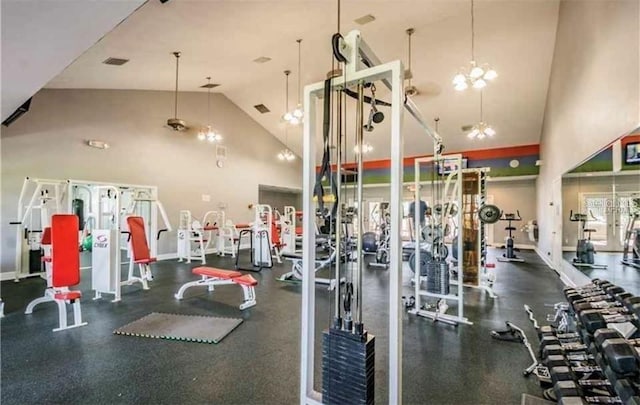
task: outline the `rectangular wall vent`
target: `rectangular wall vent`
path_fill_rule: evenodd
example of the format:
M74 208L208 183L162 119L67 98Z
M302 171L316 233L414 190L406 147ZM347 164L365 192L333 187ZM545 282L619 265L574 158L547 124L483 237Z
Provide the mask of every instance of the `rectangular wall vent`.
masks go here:
M110 57L103 61L104 64L118 66L124 65L125 63L129 62L129 59L125 59L119 58Z
M264 63L268 62L272 59L271 58L263 56L262 56L253 60L253 62L261 64Z
M375 18L373 15L369 14L368 14L354 20L354 22L355 22L360 25L364 25L369 23L375 20Z
M260 113L264 114L270 112L270 110L263 104L257 104L259 105L254 105L254 108L260 112Z

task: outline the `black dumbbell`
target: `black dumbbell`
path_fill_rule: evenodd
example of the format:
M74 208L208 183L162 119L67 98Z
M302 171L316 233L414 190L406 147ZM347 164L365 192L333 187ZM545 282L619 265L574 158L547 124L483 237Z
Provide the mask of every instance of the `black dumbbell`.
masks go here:
M605 340L602 344L602 353L607 362L607 363L616 374L624 376L629 375L637 375L639 371L638 359L635 349L624 339L616 338Z
M589 375L593 378L597 378L604 379L605 377L603 373L601 368L597 366L580 366L574 367L563 366L559 367L555 367L551 369L550 373L553 384L559 381L573 380L574 381L584 377L585 375Z

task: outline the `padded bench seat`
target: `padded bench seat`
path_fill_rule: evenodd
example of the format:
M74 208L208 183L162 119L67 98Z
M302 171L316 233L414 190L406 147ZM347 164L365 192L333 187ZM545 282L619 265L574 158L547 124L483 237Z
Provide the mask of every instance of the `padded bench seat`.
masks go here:
M80 291L69 291L67 292L58 292L54 293L54 299L59 300L73 300L81 298L82 295Z
M201 276L201 280L189 282L181 286L177 293L174 295L176 299L182 299L185 291L189 288L197 286L207 286L209 291L214 291L215 286L224 285L237 285L242 288L244 296L244 300L240 307L242 310L256 305L255 292L254 287L258 285L258 281L250 274L243 274L237 271L221 269L212 267L200 266L192 269L193 274Z
M193 268L192 273L197 275L227 279L232 279L241 277L243 274L237 271L220 269L216 268L209 267L203 266Z

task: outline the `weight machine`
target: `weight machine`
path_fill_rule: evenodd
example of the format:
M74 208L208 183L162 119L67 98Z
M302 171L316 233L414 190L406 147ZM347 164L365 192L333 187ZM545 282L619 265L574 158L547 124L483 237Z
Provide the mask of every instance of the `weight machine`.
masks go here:
M640 222L640 198L633 198L629 207L629 221L627 224L625 231L625 238L623 251L622 264L635 267L640 269L640 228L636 228L636 222Z
M192 260L199 260L203 265L206 264L206 255L212 247L211 253L218 253L222 251L224 242L221 240L222 234L221 228L226 224L224 211L207 211L202 218L202 222L193 218L190 210L181 210L179 213L179 225L177 231L177 250L179 263L186 259L186 263L191 263Z
M52 214L65 213L63 200L67 187L67 182L63 180L30 178L26 177L23 182L17 206L17 220L9 223L16 226L16 241L14 281L18 283L21 278L45 275L42 268L41 251L42 247L41 241L44 228L49 227Z
M412 314L455 325L462 323L469 325L473 324L464 315L464 300L465 260L458 260L457 273L458 280L456 293L451 293L450 288L450 263L447 259L448 253L445 243L445 229L447 225L447 219L451 216L455 217L455 223L462 224L462 210L456 208L452 216L454 207L459 207L462 200L462 155L449 155L445 157L440 154L439 145L434 145L434 156L414 159L414 199L416 206L423 200L421 193L422 174L426 174L431 178L427 183L431 190L431 207L439 206L440 214L434 215L424 229L415 228L414 241L420 241L426 239L429 243L425 246L415 250L412 256L414 269L421 269L414 272L415 307L408 312ZM454 169L447 174L441 176L438 172L438 168L444 165L445 161L453 164ZM423 306L424 298L438 299L436 306L433 311L429 307ZM446 313L452 300L456 305L456 315ZM463 252L463 239L459 236L457 240L457 252ZM420 224L419 209L414 209L414 224ZM427 256L424 261L422 256Z
M401 130L404 106L433 141L435 151L442 152L441 138L430 129L409 97L405 97L403 86L404 68L399 60L382 64L361 37L359 31L353 30L345 38L336 33L333 38L334 55L342 64L342 74L304 88L304 106L305 112L303 146L303 228L309 230L314 227L316 209L313 194L321 193L316 201L321 204L323 192L316 187L324 175L326 180L333 179L332 159L336 166L335 187L332 191L335 195L337 202L341 202L341 179L343 155L346 146L341 129L343 93L355 93L358 99L356 110L356 148L363 145L363 100L364 86L369 83L380 81L391 90L391 113L390 150L391 162L389 242L389 369L388 404L402 404L402 308L401 304L402 264L402 243L401 238L403 170L403 135ZM329 351L323 357L323 388L321 393L314 388L315 352L315 277L316 235L312 232L305 232L303 236L302 320L300 404L340 403L336 396L355 383L354 375L342 380L331 380L331 374L339 364ZM336 260L334 279L341 279L344 271L351 270L351 275L343 290L339 283L334 291L333 323L323 336L325 347L340 340L345 342L344 350L365 350L359 353L373 354L374 337L365 330L362 315L362 215L356 214L357 237L354 262L346 263ZM325 120L323 147L324 154L321 175L316 174L316 101L324 96L324 116ZM329 138L331 105L329 100L334 92L338 94L337 142ZM333 228L338 258L342 253L341 209L337 209ZM373 364L363 364L358 359L347 366L363 370L372 378ZM362 208L362 175L357 178L356 201ZM357 154L358 173L362 174L362 154ZM361 400L372 403L373 397L362 394ZM330 143L336 146L335 156L331 151ZM370 382L365 382L364 386L373 389Z
M583 235L582 237L578 237L576 248L576 257L572 259L575 267L586 267L594 269L606 269L608 265L595 264L595 248L591 240L591 234L597 230L593 229L587 228L587 224L589 220L589 215L582 213L574 213L571 209L569 218L570 222L578 222L578 233ZM589 213L594 220L595 218L591 212Z
M516 227L512 226L512 222L519 222L523 220L518 210L517 209L516 214L512 213L501 213L500 221L508 221L508 226L504 229L508 231L508 235L506 239L505 248L505 253L497 258L498 261L503 262L524 262L525 260L519 257L515 254L514 238L512 232L516 230Z
M249 228L243 229L239 231L235 265L236 269L258 272L265 268L273 268L273 257L275 256L278 263L281 263L278 247L274 247L273 243L275 240L279 241L276 225L274 221L272 208L268 205L264 204L258 204L254 206L254 221ZM245 236L249 238L250 244L250 263L251 267L240 265L242 240Z

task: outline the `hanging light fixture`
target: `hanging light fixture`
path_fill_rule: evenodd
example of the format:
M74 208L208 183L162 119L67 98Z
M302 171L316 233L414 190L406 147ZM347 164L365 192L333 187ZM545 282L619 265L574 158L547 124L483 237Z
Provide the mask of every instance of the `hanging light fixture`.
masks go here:
M373 151L373 147L371 144L367 143L363 143L362 146L363 155ZM359 149L357 145L354 148L354 152L355 154L359 154Z
M167 125L173 129L177 131L182 131L187 129L186 122L178 118L177 119L178 105L178 81L179 63L179 59L182 52L176 51L172 53L176 59L176 70L175 83L174 106L174 117L167 120Z
M304 115L304 113L300 99L301 83L301 45L302 39L295 40L298 44L298 85L297 92L298 96L297 100L298 100L296 108L290 111L288 105L288 100L287 102L286 111L282 118L287 122L292 125L297 125L301 123ZM288 86L288 79L287 81L287 101L288 99L288 93L289 95Z
M199 140L204 141L208 141L211 143L218 143L223 139L222 135L212 130L211 124L210 98L211 90L211 77L207 77L208 82L207 87L207 112L209 125L208 125L200 130L197 136Z
M475 57L475 25L474 4L474 0L471 0L471 59L469 67L466 70L463 66L453 80L454 88L459 91L462 91L470 87L477 89L482 89L491 81L498 77L497 72L487 64L477 64Z
M470 131L467 135L470 139L478 138L479 139L483 139L486 137L493 137L497 132L488 124L483 120L483 93L481 90L480 95L480 122L472 127Z
M413 76L411 65L412 61L412 50L411 37L415 32L414 28L410 28L406 30L408 38L408 70L405 74L405 77L408 78L408 85L405 89L405 95L410 96L414 96L418 94L417 87L413 86L411 81Z
M285 125L285 149L284 149L278 153L278 159L282 161L291 161L295 160L295 154L287 147L288 141L288 126ZM286 77L285 96L285 111L288 111L288 97L289 93L288 88L288 78L291 71L289 70L285 70L284 73ZM295 118L292 113L288 112L282 117L287 121L290 122L291 118ZM289 116L289 119L286 118Z

